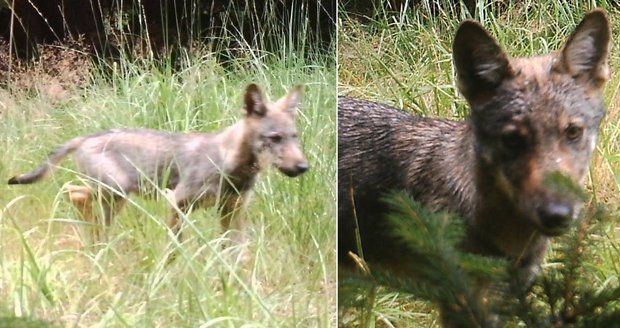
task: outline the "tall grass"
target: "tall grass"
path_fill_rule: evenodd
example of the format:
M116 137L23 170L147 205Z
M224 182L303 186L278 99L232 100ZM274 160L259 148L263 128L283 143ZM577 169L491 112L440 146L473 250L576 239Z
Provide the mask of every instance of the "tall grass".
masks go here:
M312 0L274 0L260 1L256 0L214 1L184 0L167 1L157 0L90 0L73 3L59 0L32 0L20 1L2 0L0 4L0 28L7 31L2 33L14 47L10 47L8 51L28 56L39 53L36 48L25 47L26 34L31 39L30 46L34 41L63 42L70 38L84 39L103 54L114 55L119 52L138 53L144 57L155 56L176 50L181 46L191 50L195 47L207 48L218 53L221 58L233 59L247 54L246 49L259 49L286 56L310 56L329 50L335 26L335 0L318 1Z
M87 233L87 224L81 221L62 190L65 183L79 180L69 160L52 178L32 186L0 186L0 315L41 319L61 326L210 327L256 326L261 327L332 326L336 323L335 196L336 163L335 98L336 75L334 61L327 53L308 57L292 51L277 53L256 50L247 46L242 49L251 56L230 61L225 67L215 59L218 55L204 47L183 50L177 59L144 57L123 54L113 62L103 60L96 62L86 87L70 90L69 96L57 99L35 90L0 90L1 113L0 128L0 177L4 179L31 170L56 146L73 137L113 128L138 127L180 132L211 132L226 127L242 117L242 95L247 83L258 83L273 100L283 95L296 84L305 84L305 92L298 117L300 137L312 169L299 178L289 179L272 168L261 175L248 210L251 262L243 265L234 255L234 247L226 249L215 209L197 211L186 217L183 242L178 244L164 223L169 211L165 199L147 200L134 196L106 231L104 240L94 243ZM173 251L179 255L170 264L166 260ZM283 48L289 42L281 39Z
M452 1L418 1L401 8L396 13L378 9L373 15L362 19L340 8L339 14L338 53L338 93L388 103L420 115L462 119L468 115L468 106L457 90L451 52L452 39L460 21L467 18L475 18L483 24L511 56L530 56L558 50L586 12L598 5L606 8L612 23L612 36L620 34L620 11L605 1L591 1L584 3L545 1L502 2L476 1L475 12L470 14ZM620 204L620 142L618 137L620 133L620 73L620 58L618 44L612 41L610 64L612 76L607 85L605 95L608 111L602 126L587 185L591 202L604 203L612 212L617 212ZM437 316L431 307L411 298L379 288L370 290L359 297L374 297L372 304L358 304L357 308L341 307L341 325L371 326L380 322L388 326L438 326ZM597 271L602 280L617 281L620 273L617 263L620 258L618 234L620 229L618 225L601 236L595 259L589 264ZM372 313L371 320L363 313Z

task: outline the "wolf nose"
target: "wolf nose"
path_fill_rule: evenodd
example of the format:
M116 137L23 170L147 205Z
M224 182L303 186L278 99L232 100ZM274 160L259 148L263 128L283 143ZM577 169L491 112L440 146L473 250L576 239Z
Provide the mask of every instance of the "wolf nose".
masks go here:
M560 228L566 228L570 222L573 215L573 209L571 205L556 202L552 202L542 206L538 209L538 213L542 223L546 228L554 230Z
M309 170L309 164L306 162L298 164L297 163L296 168L297 170L300 174L305 172Z

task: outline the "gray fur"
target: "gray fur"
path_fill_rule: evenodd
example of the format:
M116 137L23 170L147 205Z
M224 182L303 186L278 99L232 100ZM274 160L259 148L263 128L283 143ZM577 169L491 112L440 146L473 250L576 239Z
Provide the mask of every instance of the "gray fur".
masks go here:
M177 207L184 212L194 208L217 205L222 213L222 224L226 230L230 225L241 230L241 218L236 218L240 208L247 198L255 182L257 174L268 165L272 164L285 174L292 177L303 173L309 168L296 135L295 114L302 88L298 87L275 103L269 103L257 86L252 84L246 90L245 98L246 116L242 120L218 133L191 133L185 134L143 129L116 129L71 140L50 155L46 163L30 173L11 178L8 184L24 184L36 182L47 175L67 156L72 153L78 169L93 182L88 188L71 187L70 198L88 219L93 219L92 200L102 199L104 223L109 224L115 212L119 210L126 196L133 193L145 194L151 192L154 186L172 189ZM177 211L173 210L170 226L178 234L181 222Z
M464 122L418 117L382 104L344 97L338 101L339 258L340 264L349 264L348 251L359 253L355 242L356 218L359 226L365 260L398 271L405 269L404 262L413 261L389 232L384 218L387 208L380 198L391 190L405 190L416 200L433 210L446 210L458 213L466 221L467 233L462 249L476 253L503 257L512 260L523 280L527 280L537 271L551 237L563 233L579 213L583 203L577 197L558 192L544 183L547 177L557 172L579 183L583 183L598 134L598 129L605 112L603 101L603 88L608 72L607 60L610 41L609 23L603 11L596 10L586 15L561 52L538 57L510 59L478 22L465 21L456 33L453 51L460 89L471 107L471 116Z

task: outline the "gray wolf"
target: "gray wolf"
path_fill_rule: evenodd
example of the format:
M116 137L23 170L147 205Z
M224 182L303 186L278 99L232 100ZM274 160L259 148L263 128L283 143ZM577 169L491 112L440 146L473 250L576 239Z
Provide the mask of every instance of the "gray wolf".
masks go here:
M453 45L453 55L459 90L470 105L470 116L464 121L418 117L385 105L364 100L342 97L338 101L339 264L352 264L346 253L363 251L365 261L399 272L403 262L413 261L391 235L385 221L386 206L381 196L392 190L404 190L414 199L433 211L445 210L459 214L467 224L466 236L462 246L465 251L509 259L514 265L520 278L528 280L538 271L551 237L562 234L579 215L584 200L572 194L562 192L548 183L549 178L558 174L580 184L584 182L596 143L600 124L606 112L603 97L604 84L609 78L608 58L610 46L610 25L603 10L594 10L586 15L559 52L528 58L510 58L487 31L477 22L470 20L463 22L456 33ZM361 250L357 248L356 229L361 237Z
M186 213L191 209L217 205L221 215L221 223L224 229L234 231L232 239L243 241L242 229L244 219L240 212L247 200L258 173L271 164L290 177L298 176L310 169L300 145L295 124L296 113L302 90L300 85L274 103L268 101L257 85L251 83L245 91L245 116L242 120L218 133L192 133L184 134L142 129L117 129L72 139L54 151L46 162L32 172L11 178L8 184L28 184L36 182L49 175L66 156L73 153L78 169L91 182L86 186L70 186L69 197L86 219L94 220L93 201L100 200L102 209L100 218L108 226L117 211L121 209L127 196L133 193L145 194L152 193L155 186L172 190L174 204L170 220L170 228L180 238L181 219L179 213Z

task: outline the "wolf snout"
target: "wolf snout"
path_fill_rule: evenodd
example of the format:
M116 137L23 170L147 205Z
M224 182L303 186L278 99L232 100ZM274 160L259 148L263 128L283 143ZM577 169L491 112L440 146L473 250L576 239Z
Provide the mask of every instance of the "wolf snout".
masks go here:
M561 234L569 228L574 215L574 210L572 204L561 202L549 202L542 205L536 210L544 229L544 233L548 235L553 236Z
M300 175L304 173L309 170L310 166L309 166L308 162L301 162L296 164L291 167L281 167L279 168L281 172L290 177L295 177Z
M300 173L298 174L302 174L309 170L309 164L306 162L295 165L296 166L296 170Z

